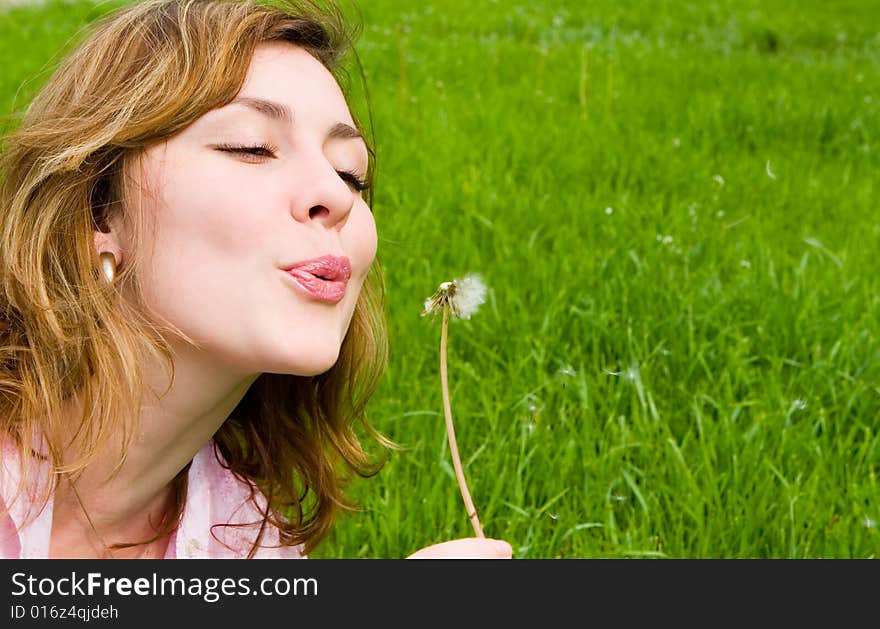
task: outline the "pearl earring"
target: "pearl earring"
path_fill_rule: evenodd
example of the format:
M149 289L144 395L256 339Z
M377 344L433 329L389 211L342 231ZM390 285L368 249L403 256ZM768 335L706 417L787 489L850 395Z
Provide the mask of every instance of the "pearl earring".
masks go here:
M114 254L112 252L104 251L99 255L103 273L108 284L112 284L114 281L116 273L116 262Z

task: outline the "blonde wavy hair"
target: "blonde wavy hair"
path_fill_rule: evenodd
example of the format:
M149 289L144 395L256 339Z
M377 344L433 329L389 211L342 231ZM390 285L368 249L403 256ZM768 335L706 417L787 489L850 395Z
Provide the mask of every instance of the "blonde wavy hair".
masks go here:
M40 443L54 471L45 490L52 491L52 476L80 473L112 439L119 439L124 454L137 433L142 390L139 362L145 350L162 362L173 379L174 368L167 333L194 342L146 307L138 271L149 259L138 238L150 224L126 187L126 174L148 147L169 139L209 111L232 101L242 86L256 45L266 42L284 42L305 48L331 72L344 89L348 76L341 64L358 31L332 6L298 2L257 3L222 0L150 0L120 9L100 20L81 44L63 61L27 109L19 126L5 138L0 170L0 436L16 444L23 466L21 492L32 482ZM339 509L356 509L342 492L352 472L366 478L382 468L361 445L355 430L359 425L384 447L396 447L367 422L366 406L384 374L388 353L382 272L377 261L365 281L337 362L328 372L311 377L262 373L217 433L214 442L233 473L260 489L269 501L248 558L253 557L268 524L278 527L282 546L302 544L309 553L328 532ZM105 229L109 217L135 224L133 253L111 286L100 275L92 232ZM119 548L152 542L176 529L186 500L186 468L173 480L174 504L151 540L114 545ZM75 427L62 410L73 396L80 396L83 411ZM62 466L63 451L82 454ZM375 169L375 151L369 146L371 180Z

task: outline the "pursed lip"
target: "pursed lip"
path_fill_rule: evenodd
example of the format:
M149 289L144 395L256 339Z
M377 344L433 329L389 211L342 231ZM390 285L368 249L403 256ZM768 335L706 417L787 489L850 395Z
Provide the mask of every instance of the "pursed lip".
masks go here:
M298 262L283 269L288 272L295 271L308 273L320 279L336 282L347 282L351 276L351 265L348 257L329 254L316 258Z

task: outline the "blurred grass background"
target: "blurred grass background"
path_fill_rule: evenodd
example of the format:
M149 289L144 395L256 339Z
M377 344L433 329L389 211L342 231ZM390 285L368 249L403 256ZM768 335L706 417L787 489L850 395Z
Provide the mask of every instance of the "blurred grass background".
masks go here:
M418 317L424 301L442 280L480 272L490 288L488 301L472 319L450 325L449 364L453 413L470 488L488 536L509 540L517 558L594 557L880 557L880 278L880 220L875 197L880 133L880 1L537 1L533 2L368 0L357 7L364 29L357 47L367 79L379 157L375 208L386 280L392 356L389 371L369 410L375 426L410 449L393 454L378 477L352 482L351 492L364 511L344 517L312 557L401 557L432 542L472 535L452 471L444 428L438 366L439 323ZM22 110L84 25L119 4L57 3L0 9L0 115ZM351 103L364 118L362 92L355 90Z

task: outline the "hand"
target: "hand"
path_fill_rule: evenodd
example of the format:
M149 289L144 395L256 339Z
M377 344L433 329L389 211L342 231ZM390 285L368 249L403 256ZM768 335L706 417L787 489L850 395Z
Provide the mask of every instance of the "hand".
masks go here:
M462 538L432 545L421 549L410 555L406 559L512 559L512 547L507 541L485 538Z

